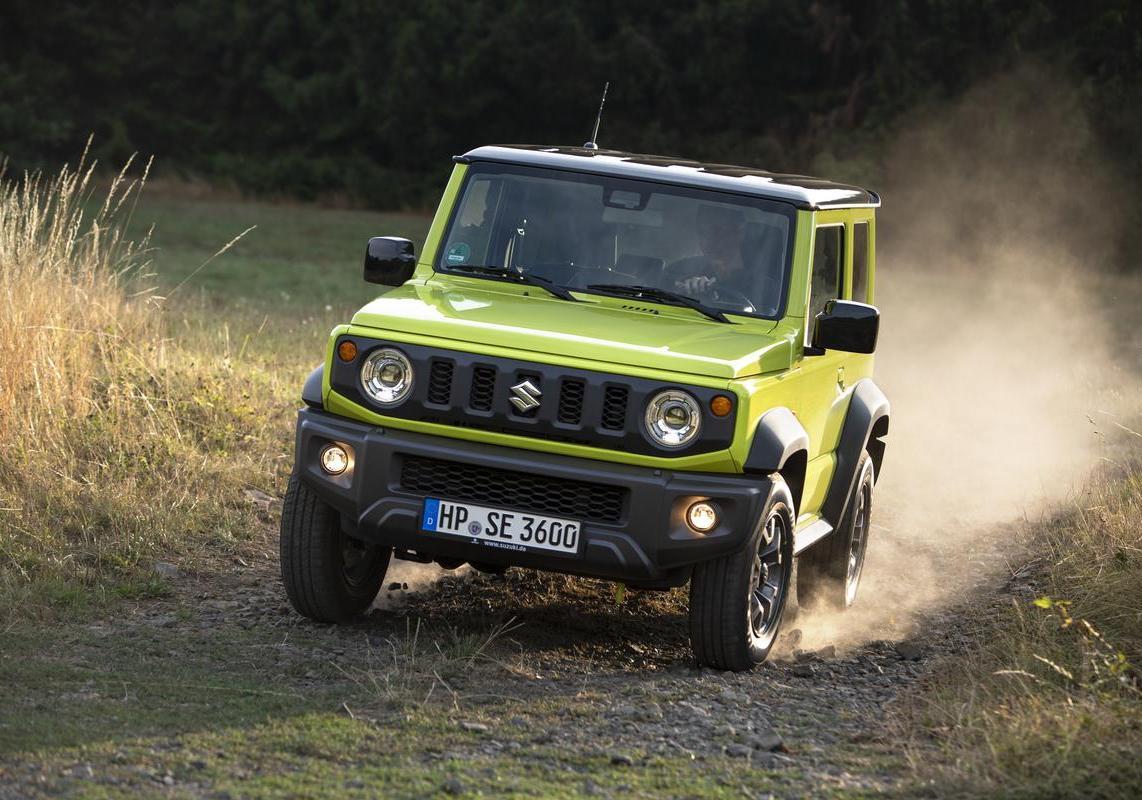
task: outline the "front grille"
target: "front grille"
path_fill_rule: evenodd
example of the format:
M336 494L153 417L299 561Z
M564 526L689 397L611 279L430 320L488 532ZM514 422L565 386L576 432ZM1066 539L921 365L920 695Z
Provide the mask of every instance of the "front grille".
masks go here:
M476 410L483 411L491 410L494 399L496 379L496 371L493 367L485 366L475 366L473 373L473 378L470 391L469 402L470 407Z
M608 523L621 521L627 490L621 487L575 480L550 478L545 476L417 456L404 457L401 473L401 488L415 494L500 507L522 509L535 512Z
M627 406L629 393L628 389L624 387L608 386L605 391L602 415L602 427L611 430L623 430L625 426Z
M656 393L673 385L658 380L577 368L404 343L395 343L409 358L416 376L409 399L396 407L379 407L362 391L358 365L334 359L330 384L336 392L350 401L388 417L445 426L479 429L491 433L528 437L658 457L695 455L729 448L734 436L735 415L705 417L699 440L679 451L667 451L648 438L641 417L647 403ZM528 379L538 391L539 407L522 412L512 400L520 395L512 389ZM688 384L684 387L704 408L720 390ZM371 338L342 336L337 342L354 341L364 356L386 343Z
M451 391L454 369L454 365L449 361L436 359L432 361L427 398L428 402L439 405L448 405L451 397Z
M571 425L578 425L581 421L585 387L585 381L574 379L567 379L562 382L557 417L559 422Z

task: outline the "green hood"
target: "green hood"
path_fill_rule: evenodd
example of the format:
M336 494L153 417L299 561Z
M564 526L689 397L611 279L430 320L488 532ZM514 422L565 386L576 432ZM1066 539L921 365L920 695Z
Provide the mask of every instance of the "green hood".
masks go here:
M353 318L353 325L455 341L454 348L462 351L470 341L498 347L727 380L789 367L791 353L790 340L771 336L775 323L763 319L730 325L706 319L694 311L665 305L583 294L583 302L570 302L546 296L544 290L472 279L452 279L421 284L410 283L389 292L363 307Z

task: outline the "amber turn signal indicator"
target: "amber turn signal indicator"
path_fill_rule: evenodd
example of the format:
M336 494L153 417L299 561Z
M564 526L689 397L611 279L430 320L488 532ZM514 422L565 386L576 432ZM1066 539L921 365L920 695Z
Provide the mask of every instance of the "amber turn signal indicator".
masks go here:
M340 343L337 350L339 358L345 362L352 362L356 357L358 351L355 343L350 340L345 340Z
M722 395L716 395L710 402L710 411L717 417L725 417L732 411L732 403L729 397Z

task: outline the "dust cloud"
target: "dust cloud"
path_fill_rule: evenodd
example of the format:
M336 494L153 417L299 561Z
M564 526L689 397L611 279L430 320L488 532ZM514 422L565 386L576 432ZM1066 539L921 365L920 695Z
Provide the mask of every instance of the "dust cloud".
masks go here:
M976 88L953 106L920 114L889 147L880 184L885 203L879 215L877 303L883 313L876 379L891 399L893 415L882 480L878 484L870 547L858 604L843 615L805 614L792 625L803 629L802 648L852 644L871 638L899 639L910 634L916 612L956 599L1004 571L1008 558L1017 558L1022 520L1036 518L1076 495L1106 450L1106 439L1120 415L1138 413L1141 394L1136 326L1140 321L1140 282L1117 265L1125 193L1106 160L1099 156L1078 88L1056 73L1032 65Z
M393 609L403 606L407 601L410 594L431 590L446 575L466 576L472 569L466 565L453 570L448 570L434 563L422 563L394 558L390 562L380 591L374 603L374 607L382 609Z

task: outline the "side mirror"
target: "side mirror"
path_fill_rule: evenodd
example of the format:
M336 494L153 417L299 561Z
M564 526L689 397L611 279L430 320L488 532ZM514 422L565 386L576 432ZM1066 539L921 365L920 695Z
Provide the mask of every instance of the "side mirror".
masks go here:
M410 240L397 237L372 237L368 243L364 265L364 278L366 282L392 286L399 286L409 279L415 270L416 262L414 245Z
M879 322L879 312L876 307L858 302L842 300L831 300L826 303L825 309L816 316L812 339L812 347L818 350L837 350L846 352L870 354L875 351L878 336Z

